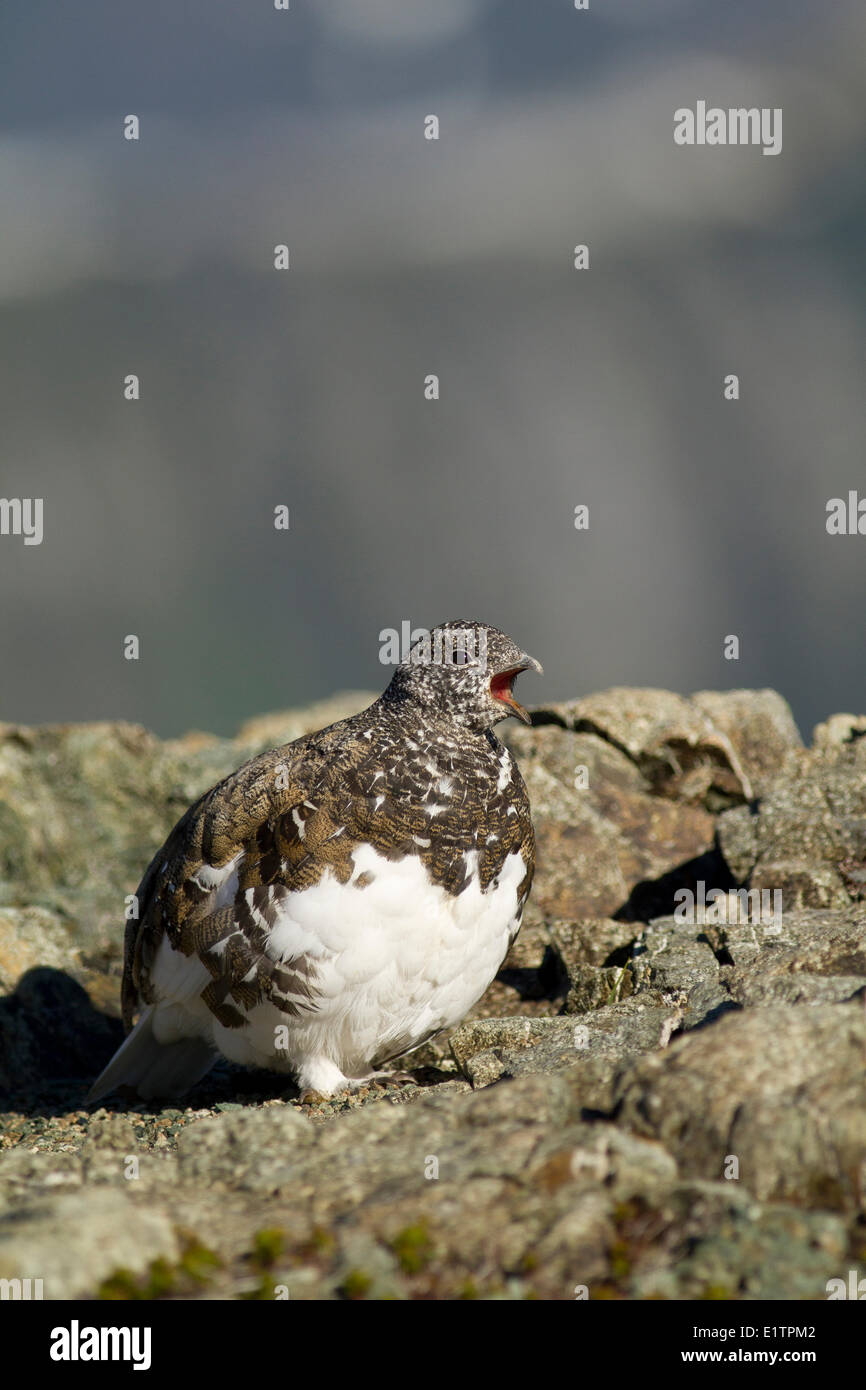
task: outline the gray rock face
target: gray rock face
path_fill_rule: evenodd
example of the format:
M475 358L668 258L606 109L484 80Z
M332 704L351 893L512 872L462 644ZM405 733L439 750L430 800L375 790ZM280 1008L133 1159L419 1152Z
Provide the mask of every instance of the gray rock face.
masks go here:
M657 990L681 1004L683 1030L707 1022L714 1014L728 1009L776 1003L844 1002L866 992L866 908L859 905L838 912L799 910L783 912L778 923L767 916L753 921L704 921L693 926L668 918L653 920L635 940L629 965L636 996ZM741 908L742 901L729 896L726 906L732 915Z
M613 1103L612 1082L621 1060L652 1051L660 1046L680 1018L676 1009L652 997L600 1007L570 1018L481 1020L463 1025L452 1034L450 1049L462 1072L476 1089L500 1079L537 1072L548 1074L580 1064L576 1082L580 1087L583 1106L600 1110Z
M94 1275L119 1267L142 1272L155 1260L171 1260L177 1257L179 1243L175 1228L164 1210L132 1202L122 1190L95 1187L29 1203L21 1220L9 1215L0 1225L0 1279L42 1279L44 1299L75 1299L92 1294Z
M866 1192L866 1010L858 1003L792 1008L783 1005L732 1013L673 1042L667 1052L642 1059L621 1074L616 1089L618 1120L634 1132L658 1139L675 1155L685 1175L707 1179L721 1176L732 1158L736 1161L738 1179L762 1200L786 1200L838 1210L856 1210Z
M124 897L177 817L200 791L255 752L362 707L363 695L253 721L232 741L194 734L168 744L123 724L35 729L0 726L0 1212L0 1279L43 1278L45 1297L446 1298L826 1298L827 1280L863 1272L866 1248L866 717L833 716L805 750L785 702L772 691L703 692L688 699L662 691L614 690L536 712L534 727L505 729L530 789L538 839L538 875L523 930L497 980L461 1026L402 1061L416 1080L304 1106L280 1078L219 1065L183 1104L82 1110L82 1095L121 1034L117 1020Z
M866 748L853 720L846 718L841 725L832 721L833 737L826 726L818 726L822 736L811 750L792 749L754 812L745 807L730 810L719 819L719 843L737 882L749 881L750 888L781 892L785 910L801 907L840 907L866 898Z

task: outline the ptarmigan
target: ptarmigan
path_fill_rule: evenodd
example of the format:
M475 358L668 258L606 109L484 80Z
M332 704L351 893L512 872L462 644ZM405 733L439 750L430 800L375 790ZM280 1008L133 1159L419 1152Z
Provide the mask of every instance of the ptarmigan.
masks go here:
M530 722L510 689L517 673L542 667L497 629L474 621L455 621L430 630L401 661L382 697L356 716L264 753L206 793L184 815L148 867L137 893L139 917L127 923L122 994L126 1029L141 1008L138 1022L90 1090L92 1102L125 1085L143 1098L180 1096L199 1080L221 1054L232 1061L287 1073L304 1089L328 1096L382 1074L378 1069L460 1020L493 980L518 930L534 871L534 837L526 788L512 757L491 731L509 713Z

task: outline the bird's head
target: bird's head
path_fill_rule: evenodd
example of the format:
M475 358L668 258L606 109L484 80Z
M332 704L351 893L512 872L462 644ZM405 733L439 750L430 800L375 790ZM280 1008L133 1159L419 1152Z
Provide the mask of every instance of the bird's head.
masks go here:
M397 667L385 697L419 705L429 717L445 719L480 731L511 715L530 725L530 715L513 697L512 686L517 674L530 669L542 674L542 665L497 628L472 620L453 620L436 626L416 641L403 661Z

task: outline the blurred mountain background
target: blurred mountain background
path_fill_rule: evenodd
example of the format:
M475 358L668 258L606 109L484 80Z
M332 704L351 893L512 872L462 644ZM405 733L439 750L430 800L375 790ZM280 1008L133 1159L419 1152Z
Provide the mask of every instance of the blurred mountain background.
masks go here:
M286 14L266 0L31 0L0 10L0 496L44 498L44 543L0 536L0 720L29 722L131 718L167 736L194 727L227 734L253 713L305 703L340 688L382 688L379 630L473 616L503 627L545 663L545 678L524 682L525 700L559 699L616 684L693 689L774 686L789 699L804 735L831 711L863 709L866 537L826 534L827 499L866 489L864 406L866 170L866 10L859 1L595 0L581 13L567 0L293 0ZM783 149L676 147L672 113L697 103L783 108ZM290 245L291 270L273 269L275 244ZM140 375L141 400L124 400L126 374ZM427 373L441 377L441 400L424 400ZM724 660L725 635L740 636L740 661ZM141 118L139 142L122 138L128 113ZM590 269L573 269L575 244L590 246ZM291 530L274 530L276 505L291 507ZM140 636L140 660L123 659L125 635ZM723 399L726 374L739 374L740 400ZM441 120L439 142L424 140L424 116ZM589 531L574 530L576 505L590 507Z

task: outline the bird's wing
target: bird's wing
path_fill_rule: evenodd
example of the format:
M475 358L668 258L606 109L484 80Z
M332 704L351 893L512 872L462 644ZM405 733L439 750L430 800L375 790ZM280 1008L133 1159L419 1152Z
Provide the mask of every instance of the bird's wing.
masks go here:
M127 922L124 957L123 1012L127 1029L139 1004L154 1002L150 971L164 937L181 955L199 958L213 977L203 997L215 1013L232 1025L244 1021L228 997L244 1005L296 982L288 980L288 967L280 967L266 957L267 929L283 895L316 881L328 865L341 875L351 844L340 845L327 789L337 765L346 761L346 748L329 759L311 737L259 756L207 792L183 816L147 868L137 894L138 918Z
M360 844L369 844L383 857L396 860L410 854L422 859L433 880L452 893L458 893L471 873L478 872L485 889L505 854L515 849L527 854L524 822L502 806L502 816L487 814L485 828L495 832L479 842L479 862L473 867L462 851L481 796L467 781L461 795L439 806L435 785L420 794L417 769L406 764L404 749L372 749L361 724L350 731L340 725L259 756L200 798L179 822L147 870L138 893L139 920L128 923L123 987L124 1019L128 1028L140 1003L154 1003L150 971L164 937L183 957L198 957L211 976L200 997L226 1027L241 1027L246 1020L243 1012L267 997L288 1016L315 1008L317 935L296 925L295 915L285 910L289 897L315 886L327 871L340 883L347 883L355 870L352 854Z
M328 870L342 884L353 875L352 853L360 842L369 842L390 858L421 852L415 839L430 822L414 798L382 793L382 766L361 732L337 738L327 731L262 755L204 794L181 819L147 869L138 892L138 918L127 922L122 1009L127 1029L141 1003L155 1003L150 972L164 937L182 956L198 957L212 976L201 997L220 1021L233 1028L246 1022L241 1011L268 997L287 1015L315 1007L309 977L315 974L314 962L304 949L311 944L309 933L282 931L276 944L270 937L289 896L314 886Z

